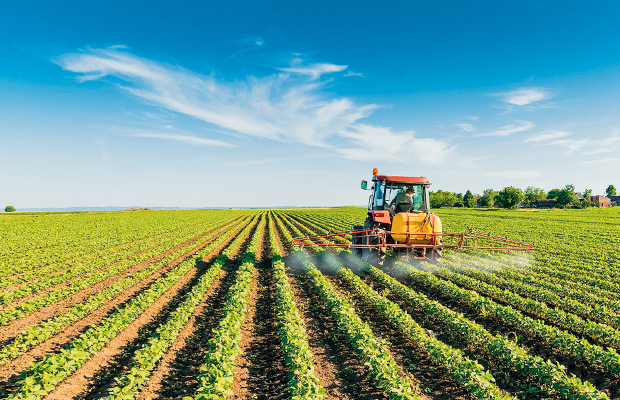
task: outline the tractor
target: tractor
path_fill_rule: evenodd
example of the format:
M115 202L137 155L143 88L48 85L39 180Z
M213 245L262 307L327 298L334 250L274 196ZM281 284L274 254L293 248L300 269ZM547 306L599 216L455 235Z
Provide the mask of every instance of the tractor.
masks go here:
M371 264L382 265L386 255L390 253L400 258L425 260L434 263L440 262L443 248L485 250L530 250L534 248L531 244L485 233L477 232L468 227L469 233L442 233L442 224L438 214L430 211L429 190L431 184L426 177L379 175L377 168L373 169L372 186L368 189L368 181L362 180L361 189L371 191L368 202L367 215L363 225L355 225L349 232L333 233L295 238L291 244L301 247L305 246L338 247L350 249L356 255Z

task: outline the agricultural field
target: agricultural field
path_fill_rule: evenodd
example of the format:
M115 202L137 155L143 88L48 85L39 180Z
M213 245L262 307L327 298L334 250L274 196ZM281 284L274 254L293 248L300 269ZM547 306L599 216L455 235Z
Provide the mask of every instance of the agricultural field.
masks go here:
M379 268L360 261L345 249L292 248L293 237L349 230L365 219L365 208L322 209L153 211L1 215L0 225L0 398L21 399L472 399L620 399L620 209L515 211L438 209L446 232L464 232L467 227L532 243L537 248L529 253L445 251L441 263L391 260Z

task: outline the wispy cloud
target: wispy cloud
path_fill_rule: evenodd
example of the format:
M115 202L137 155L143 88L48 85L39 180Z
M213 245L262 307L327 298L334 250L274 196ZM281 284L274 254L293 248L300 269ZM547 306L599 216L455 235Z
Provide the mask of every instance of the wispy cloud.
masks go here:
M227 57L224 59L230 59L238 56L249 51L257 49L263 47L265 44L265 40L258 36L253 35L249 35L237 41L242 45L247 46L242 49Z
M529 130L533 128L534 124L528 121L515 121L515 124L506 125L495 130L490 132L481 133L474 136L493 136L502 137L512 135L512 134Z
M347 71L344 75L344 77L364 77L364 74L362 73L350 71Z
M235 147L234 145L222 141L186 135L178 134L159 133L153 132L135 132L128 135L128 136L144 138L150 138L167 140L176 141L192 145L201 145L223 147Z
M283 68L279 68L279 70L285 72L293 74L304 75L310 76L313 79L317 79L325 74L331 73L340 72L346 69L348 67L345 65L339 65L324 63L318 63L307 65L299 65L298 63L294 63L297 64L290 67Z
M438 165L450 158L454 153L454 148L450 147L444 142L429 138L418 138L413 131L395 132L390 128L361 124L357 124L341 132L340 135L351 140L358 147L338 149L346 158L363 161L393 161L406 163L419 162L431 165Z
M503 101L509 104L517 106L523 106L531 104L537 102L541 101L550 97L548 90L537 88L524 88L499 94L502 98Z
M464 131L470 133L474 131L475 129L473 125L469 123L460 123L454 125L460 128Z
M590 140L588 137L584 139L570 139L554 140L549 142L549 144L563 147L567 149L567 154L570 154L580 149L589 144Z
M318 78L323 74L343 70L347 67L330 64L313 64L305 66L296 60L290 68L283 68L283 72L264 77L249 77L243 81L219 81L212 75L207 76L188 71L180 67L161 63L133 55L121 47L93 49L61 56L54 61L65 69L79 74L82 81L92 80L112 76L124 82L123 89L153 105L193 117L223 129L254 137L324 146L324 140L369 115L376 105L358 105L350 99L342 97L332 98L323 91L325 83Z
M524 140L525 143L539 142L543 142L568 136L572 133L564 131L543 131L538 135L532 136Z

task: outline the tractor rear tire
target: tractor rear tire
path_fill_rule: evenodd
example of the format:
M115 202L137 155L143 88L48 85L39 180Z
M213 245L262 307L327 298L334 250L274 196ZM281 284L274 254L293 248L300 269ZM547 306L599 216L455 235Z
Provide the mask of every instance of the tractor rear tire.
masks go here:
M362 238L363 234L361 233L354 234L356 233L352 234L352 243L355 245L362 245ZM362 258L362 248L360 247L353 247L352 250L352 254L358 258ZM364 227L360 225L355 225L357 226L353 226L353 231L360 231L364 230Z

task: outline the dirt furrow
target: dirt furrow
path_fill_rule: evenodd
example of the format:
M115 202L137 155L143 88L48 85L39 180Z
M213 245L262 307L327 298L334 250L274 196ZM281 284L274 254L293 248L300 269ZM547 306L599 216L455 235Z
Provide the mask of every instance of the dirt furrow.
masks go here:
M217 238L214 237L167 264L156 272L133 286L123 291L113 299L89 315L66 328L60 333L34 347L17 358L0 367L0 396L15 390L15 384L19 377L20 372L28 367L32 362L36 362L42 359L45 355L57 352L68 345L73 339L83 333L91 326L96 325L113 312L121 305L132 299L156 280L172 269L182 261L192 255L201 248L206 246ZM217 253L217 249L205 258L214 256L212 255Z
M490 371L495 379L495 383L499 388L519 397L528 400L556 398L555 397L541 390L528 390L537 387L537 383L534 378L521 375L517 371L506 368L498 364L493 358L486 356L482 353L480 348L475 348L468 345L459 337L454 337L446 328L442 322L428 316L424 310L415 307L397 296L387 293L387 298L395 302L415 320L419 324L438 339L454 348L462 350L466 356L479 362L486 370ZM380 292L384 287L373 280L369 275L363 277L365 282ZM440 301L437 297L424 292L419 285L412 285L411 288L427 295L433 300Z
M506 324L501 320L488 315L484 316L464 302L454 300L440 293L425 286L421 286L420 291L430 296L452 310L463 313L466 317L481 325L493 335L501 335L511 339L515 339L521 345L528 347L531 353L537 355L554 363L560 363L565 367L568 374L573 374L583 380L591 383L600 390L608 394L611 399L620 398L620 376L609 373L585 360L577 359L565 352L554 348L549 344L542 341L539 337L533 336L528 332Z
M269 233L270 226L266 225L260 241L261 245L256 254L262 255L256 265L255 277L253 277L248 314L242 328L241 352L237 358L237 365L234 372L234 379L232 387L233 399L282 399L287 397L285 390L288 383L287 370L282 355L279 351L280 341L277 332L276 308L275 299L275 288L271 273Z
M429 395L434 399L467 399L472 400L476 398L462 386L449 377L444 368L433 361L426 352L405 336L396 327L380 314L345 282L337 277L333 277L329 279L334 285L338 293L352 303L357 313L364 322L368 323L376 337L386 340L388 344L388 351L415 384L419 385L425 395Z
M61 283L48 287L33 294L16 300L10 303L0 306L0 312L6 309L11 308L32 299L44 296L51 291L61 289L82 278L79 276L67 280ZM163 253L141 262L136 265L144 265L162 258L166 255L182 247L190 244L199 240L220 227L217 227L213 229L191 238ZM140 256L158 247L163 247L163 245L157 245L155 246L144 250L120 260L92 270L88 272L89 274L95 272L100 272L132 259ZM116 275L117 276L131 274L130 270L125 270ZM231 221L226 224L222 224L222 226L232 223Z
M40 281L41 279L50 277L55 275L59 275L66 272L70 269L82 266L89 261L81 261L83 262L76 263L61 269L56 270L43 274L37 274L36 278L19 282L1 289L0 292L7 292L28 284ZM123 245L108 249L106 249L80 258L91 257L96 257L105 252L105 251L109 251L109 255L118 254L115 250ZM122 259L120 261L99 267L92 271L99 270L123 261ZM124 244L129 248L134 245L147 240L147 238L139 241L133 242L130 244ZM126 259L143 253L153 248L153 247L141 252L128 257ZM151 241L154 242L161 237L150 237ZM25 272L9 277L11 278L23 275Z
M65 311L73 305L83 301L93 294L130 275L148 267L152 263L158 261L181 248L197 241L221 227L218 227L185 242L175 246L161 253L156 256L135 265L120 273L87 288L79 291L49 306L43 308L18 320L12 322L4 327L0 327L0 343L6 343L24 330L43 321L56 316ZM194 253L209 243L216 238L212 238L181 257L186 257ZM232 224L235 221L231 221L221 226Z
M239 265L240 260L230 260L225 265L217 280L211 287L208 294L192 316L189 322L180 333L153 372L145 387L137 396L137 400L156 399L170 399L193 395L198 385L198 376L201 368L204 364L203 356L208 348L208 341L212 338L214 329L216 329L223 315L222 308L229 289L235 281L236 276L235 272ZM231 259L242 253L248 238L252 234L248 234L238 248L234 250Z
M385 395L375 387L367 375L367 369L359 360L342 335L338 333L336 322L331 316L310 282L303 274L289 280L307 332L316 374L325 388L329 399L387 399ZM292 262L286 261L288 267Z
M148 324L152 325L170 311L165 309L169 304L179 298L193 280L197 279L207 266L206 263L212 261L243 227L242 225L222 244L203 259L208 261L199 262L196 268L191 269L181 278L165 293L148 308L122 332L106 345L102 350L89 360L72 375L61 383L55 390L46 397L47 400L61 400L73 398L100 397L105 394L99 390L99 386L106 386L106 382L100 378L105 375L102 371L109 371L108 382L126 365L119 366L119 360L126 351L133 348L132 343L139 345L140 337L144 340L148 329L144 329Z

